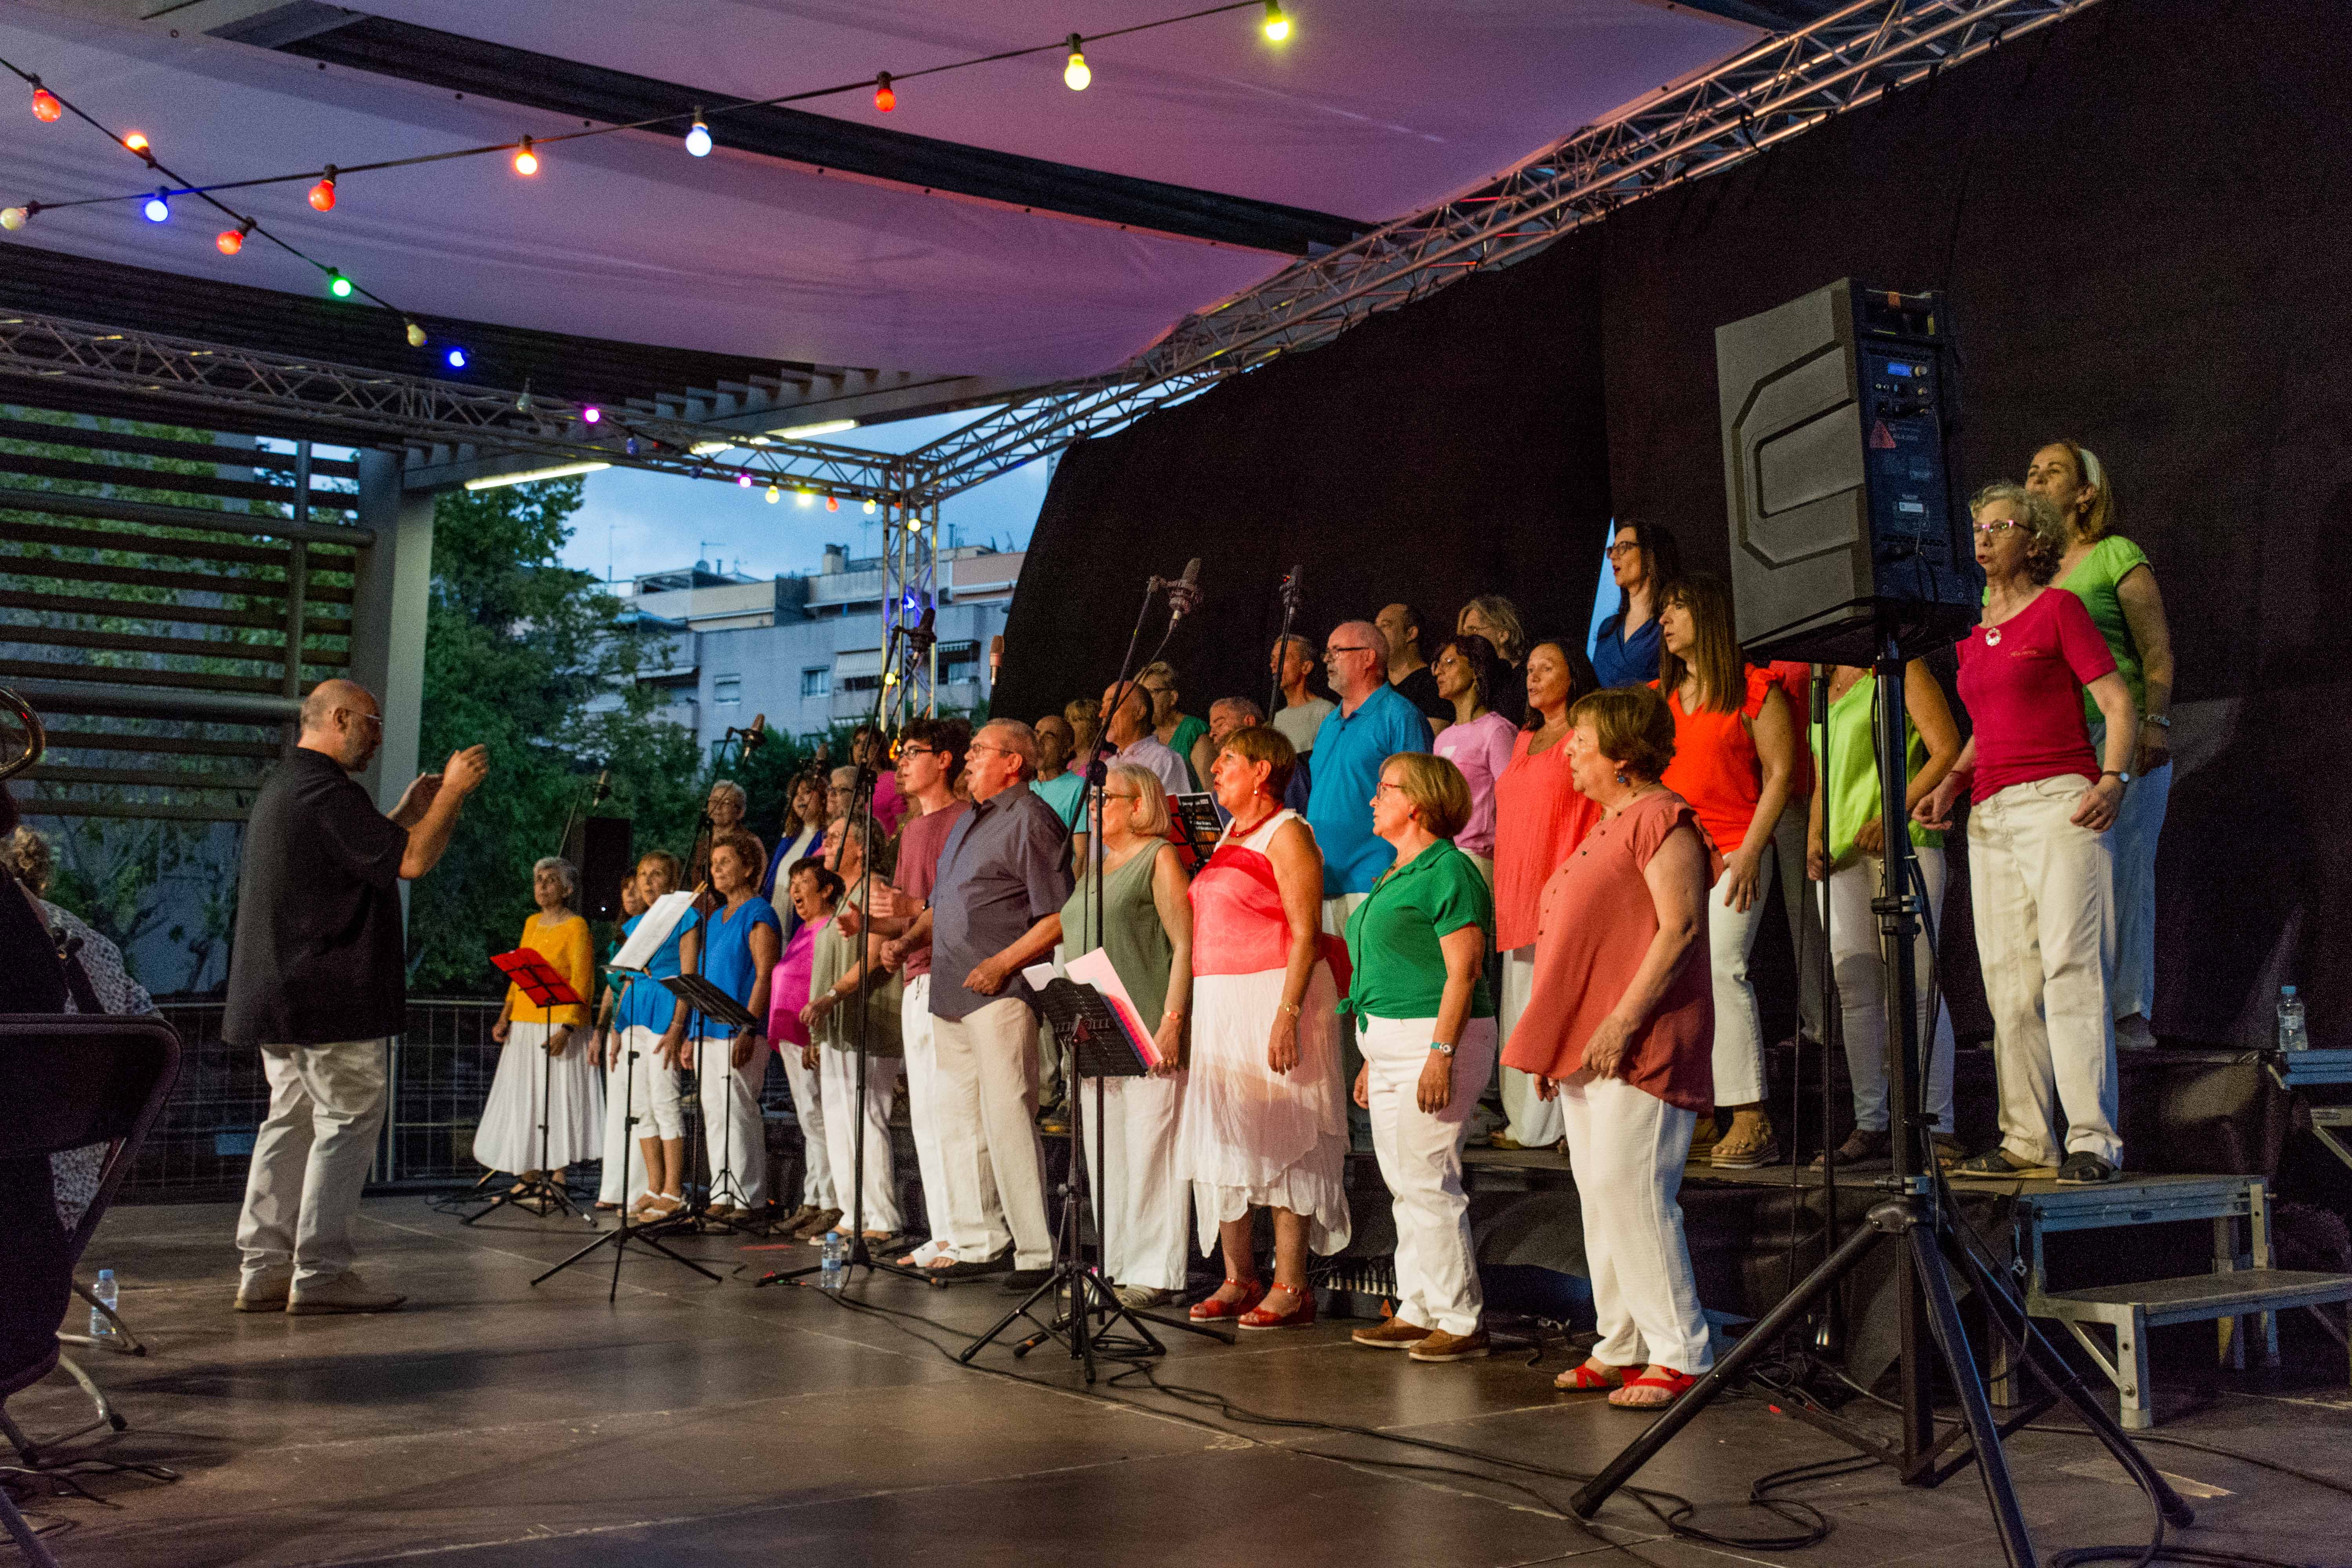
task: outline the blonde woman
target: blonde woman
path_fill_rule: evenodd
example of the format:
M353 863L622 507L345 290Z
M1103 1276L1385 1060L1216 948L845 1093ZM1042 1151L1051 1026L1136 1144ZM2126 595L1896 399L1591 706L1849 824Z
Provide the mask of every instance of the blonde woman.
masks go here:
M1528 637L1516 607L1508 598L1499 595L1483 595L1473 598L1458 612L1455 634L1483 637L1494 649L1500 662L1496 680L1494 708L1516 725L1524 724L1528 710L1528 694L1525 689L1523 665L1529 649Z
M613 1196L620 1161L614 1150L613 1130L625 1117L636 1131L619 1134L635 1144L626 1206L637 1219L662 1217L683 1206L684 1118L676 1070L656 1059L657 1047L672 1020L676 1000L658 981L680 973L680 939L695 917L689 913L645 963L646 980L626 979L606 992L593 1055L606 1069L607 1127L605 1196ZM624 942L636 931L645 910L677 889L681 862L666 851L653 851L641 858L633 879L639 912L629 915L622 926Z
M541 1008L511 984L491 1034L504 1047L474 1142L475 1159L491 1170L534 1176L543 1168L559 1186L571 1162L594 1155L604 1110L601 1075L584 1037L591 1016L584 999L593 994L593 947L588 923L570 907L577 892L577 872L569 862L552 857L540 859L533 868L533 892L539 910L528 919L516 946L539 952L584 1001ZM546 1122L543 1156L541 1124Z

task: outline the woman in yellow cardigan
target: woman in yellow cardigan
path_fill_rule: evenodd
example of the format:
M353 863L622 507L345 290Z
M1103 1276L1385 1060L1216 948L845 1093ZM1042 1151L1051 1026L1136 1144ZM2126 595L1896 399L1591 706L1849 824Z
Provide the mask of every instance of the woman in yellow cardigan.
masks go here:
M598 1154L604 1084L588 1048L591 1013L583 1004L537 1007L518 986L510 986L492 1033L505 1046L474 1142L474 1158L489 1169L530 1175L545 1167L561 1184L569 1163ZM570 907L578 885L576 869L563 859L546 857L534 865L533 886L539 910L528 920L517 945L536 952L564 977L584 1004L593 997L593 948L588 922ZM546 1141L542 1158L541 1125L542 1085L547 1094Z

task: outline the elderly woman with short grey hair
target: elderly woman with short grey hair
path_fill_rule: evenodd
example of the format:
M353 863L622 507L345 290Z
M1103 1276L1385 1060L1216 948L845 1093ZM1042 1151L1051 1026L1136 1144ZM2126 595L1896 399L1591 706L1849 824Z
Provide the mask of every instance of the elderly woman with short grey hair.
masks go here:
M1960 790L1969 789L1971 904L1988 1003L1993 1016L2001 1144L1958 1167L1969 1174L2013 1176L2055 1173L2063 1185L2114 1181L2120 1169L2115 1037L2108 999L2116 931L2110 829L2129 787L2136 737L2133 698L2098 627L2078 596L2049 590L2069 541L2064 522L2052 500L2013 483L1988 485L1972 501L1975 552L1989 584L1980 623L1958 646L1958 689L1975 727L1952 772L1913 813L1928 828L1947 828ZM2106 721L2104 758L2094 753L2084 716L2084 691ZM2067 1124L2053 1131L2048 1113L2054 1092Z
M535 862L532 881L537 910L526 921L516 948L534 952L565 979L580 1002L539 1006L517 985L510 984L492 1034L504 1047L473 1143L475 1159L489 1169L532 1176L544 1169L560 1184L571 1162L600 1154L604 1079L589 1044L594 981L593 945L587 921L572 909L579 876L570 862L551 856Z

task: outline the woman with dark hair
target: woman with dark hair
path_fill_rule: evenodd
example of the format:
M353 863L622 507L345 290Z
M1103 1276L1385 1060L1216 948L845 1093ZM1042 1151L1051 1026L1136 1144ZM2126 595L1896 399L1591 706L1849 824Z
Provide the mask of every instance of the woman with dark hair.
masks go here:
M713 1215L741 1219L765 1207L766 1155L759 1096L767 1064L761 1025L735 1029L680 1006L673 1014L658 1050L661 1059L697 1074ZM767 857L756 837L740 830L716 836L709 851L709 890L716 907L682 932L679 950L682 972L698 974L746 1008L770 994L772 970L782 951L781 923L772 905L754 890Z
M1495 881L1500 1033L1507 1040L1531 993L1541 895L1547 880L1573 852L1598 816L1599 808L1574 785L1563 743L1570 731L1567 714L1577 700L1598 688L1590 662L1566 639L1547 638L1528 651L1526 684L1530 704L1525 725L1516 735L1510 761L1496 783ZM1528 1076L1507 1065L1500 1071L1501 1098L1508 1124L1490 1139L1499 1148L1546 1147L1563 1136L1558 1107L1541 1098Z
M1989 584L1981 623L1959 646L1958 689L1975 725L1952 773L1913 813L1925 827L1944 830L1961 788L1970 791L1970 877L1975 931L1994 1035L2001 1145L1958 1167L1969 1173L2015 1177L2056 1166L2061 1184L2092 1184L2115 1179L2120 1163L2114 1035L2105 979L2115 953L2115 895L2109 831L2132 784L2134 700L2090 614L2073 593L2047 591L2068 542L2064 524L2052 502L2012 483L1989 485L1972 502L1977 557ZM2104 760L2093 752L2082 711L2084 689L2107 721ZM2062 1139L2048 1117L2053 1092L2068 1121Z
M1524 625L1513 602L1499 594L1475 595L1457 615L1456 634L1481 637L1493 647L1499 662L1491 704L1515 724L1524 721L1528 712L1527 694L1522 664L1530 650Z
M1715 991L1704 950L1713 852L1694 808L1662 784L1676 747L1676 724L1654 691L1634 687L1594 692L1575 705L1569 751L1578 789L1600 805L1601 819L1546 886L1533 998L1504 1049L1507 1061L1531 1073L1562 1108L1600 1336L1586 1363L1559 1374L1554 1386L1574 1392L1610 1390L1611 1405L1651 1410L1679 1398L1711 1364L1708 1328L1700 1307L1677 1195L1698 1114L1711 1103Z
M1616 612L1602 622L1593 638L1592 664L1602 687L1643 685L1657 677L1659 656L1658 598L1664 588L1682 575L1678 547L1672 534L1661 526L1627 521L1617 523L1606 555L1621 598Z
M1466 819L1453 841L1470 857L1492 887L1496 833L1495 783L1510 763L1518 730L1507 718L1493 710L1498 660L1490 644L1479 636L1463 634L1441 643L1431 668L1437 693L1453 706L1453 721L1436 737L1432 752L1454 763L1468 786L1472 805Z
M1342 1101L1336 987L1321 944L1322 879L1320 853L1305 820L1281 804L1297 760L1288 740L1272 728L1252 726L1228 736L1213 766L1213 784L1232 821L1214 853L1192 881L1193 1025L1175 1170L1192 1186L1201 1245L1221 1244L1227 1272L1222 1287L1190 1310L1193 1320L1234 1319L1241 1328L1271 1330L1309 1325L1315 1320L1315 1299L1307 1279L1307 1252L1329 1255L1346 1247L1350 1232L1343 1173L1349 1134ZM1271 1289L1260 1280L1254 1253L1254 1209L1272 1209L1276 1275Z
M1662 783L1689 804L1724 862L1706 912L1716 1029L1713 1076L1718 1112L1729 1110L1732 1121L1710 1152L1711 1163L1723 1168L1757 1168L1779 1158L1777 1135L1767 1112L1761 1019L1747 965L1765 905L1763 894L1775 833L1794 777L1798 735L1789 704L1770 671L1746 664L1735 634L1729 592L1720 579L1699 574L1667 586L1660 611L1661 651L1657 689L1664 698L1675 728L1675 752Z
M780 825L775 849L770 858L757 891L772 904L787 895L783 880L793 863L814 853L826 827L826 782L821 774L812 772L795 775L788 787L786 807ZM797 917L786 917L787 927L794 926Z
M2132 783L2108 837L2113 853L2116 913L2116 954L2108 995L2119 1046L2144 1047L2156 1044L2150 1018L2154 995L2155 859L2172 777L2169 710L2175 681L2174 656L2165 608L2149 559L2136 542L2116 531L2117 507L2108 470L2096 455L2073 439L2046 444L2034 457L2024 487L2053 502L2066 526L2067 541L2053 584L2080 597L2113 656L2137 712ZM2087 692L2084 700L2093 749L2103 748L2106 721Z
M791 905L790 930L772 970L767 1005L768 1038L783 1067L803 1142L802 1203L777 1226L780 1233L800 1240L823 1233L839 1220L841 1212L831 1163L820 1073L808 1058L813 1036L799 1018L810 997L815 938L843 892L839 877L811 854L790 862L781 873L782 890Z

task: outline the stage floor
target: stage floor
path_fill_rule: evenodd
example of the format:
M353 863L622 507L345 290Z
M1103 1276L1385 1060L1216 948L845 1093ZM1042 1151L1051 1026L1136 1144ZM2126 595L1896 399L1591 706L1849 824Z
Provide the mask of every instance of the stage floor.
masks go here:
M1591 1528L1481 1477L1391 1467L1469 1463L1362 1437L1248 1425L1139 1386L1085 1388L1068 1359L1049 1348L1021 1363L992 1348L969 1371L946 1356L1012 1302L988 1280L940 1291L882 1277L850 1294L931 1322L857 1311L806 1289L750 1289L751 1277L811 1249L752 1250L734 1237L693 1237L685 1247L731 1278L716 1286L670 1263L632 1258L608 1307L609 1267L581 1266L532 1290L530 1276L577 1244L585 1227L506 1213L469 1229L408 1196L369 1200L358 1228L369 1279L411 1294L409 1310L380 1317L298 1319L233 1313L232 1210L221 1205L133 1207L110 1215L87 1259L119 1270L123 1314L152 1346L150 1357L81 1356L133 1426L102 1449L180 1469L177 1485L102 1475L86 1483L104 1501L44 1500L37 1517L69 1525L50 1539L66 1568L406 1563L637 1565L826 1563L1502 1565L1542 1563L1971 1564L2000 1560L1973 1477L1920 1493L1875 1470L1806 1489L1836 1524L1826 1543L1790 1555L1732 1551L1670 1538L1631 1500L1614 1501ZM1346 1323L1245 1338L1233 1349L1173 1331L1161 1380L1222 1394L1258 1412L1372 1426L1572 1470L1591 1470L1639 1429L1638 1419L1549 1389L1569 1352L1433 1367L1349 1345ZM2284 1373L2206 1374L2195 1408L2168 1408L2162 1436L2219 1445L2352 1480L2352 1410L2339 1351ZM2209 1489L2187 1542L2304 1561L2342 1558L2346 1498L2225 1458L2155 1446L2158 1467ZM1745 1397L1711 1410L1642 1478L1706 1505L1702 1521L1724 1531L1762 1531L1771 1522L1731 1506L1758 1472L1843 1454L1828 1438ZM2011 1444L2028 1517L2042 1547L2146 1540L2147 1509L2088 1440L2024 1433ZM36 1438L86 1419L87 1406L60 1373L9 1403ZM1521 1476L1559 1505L1573 1486Z

